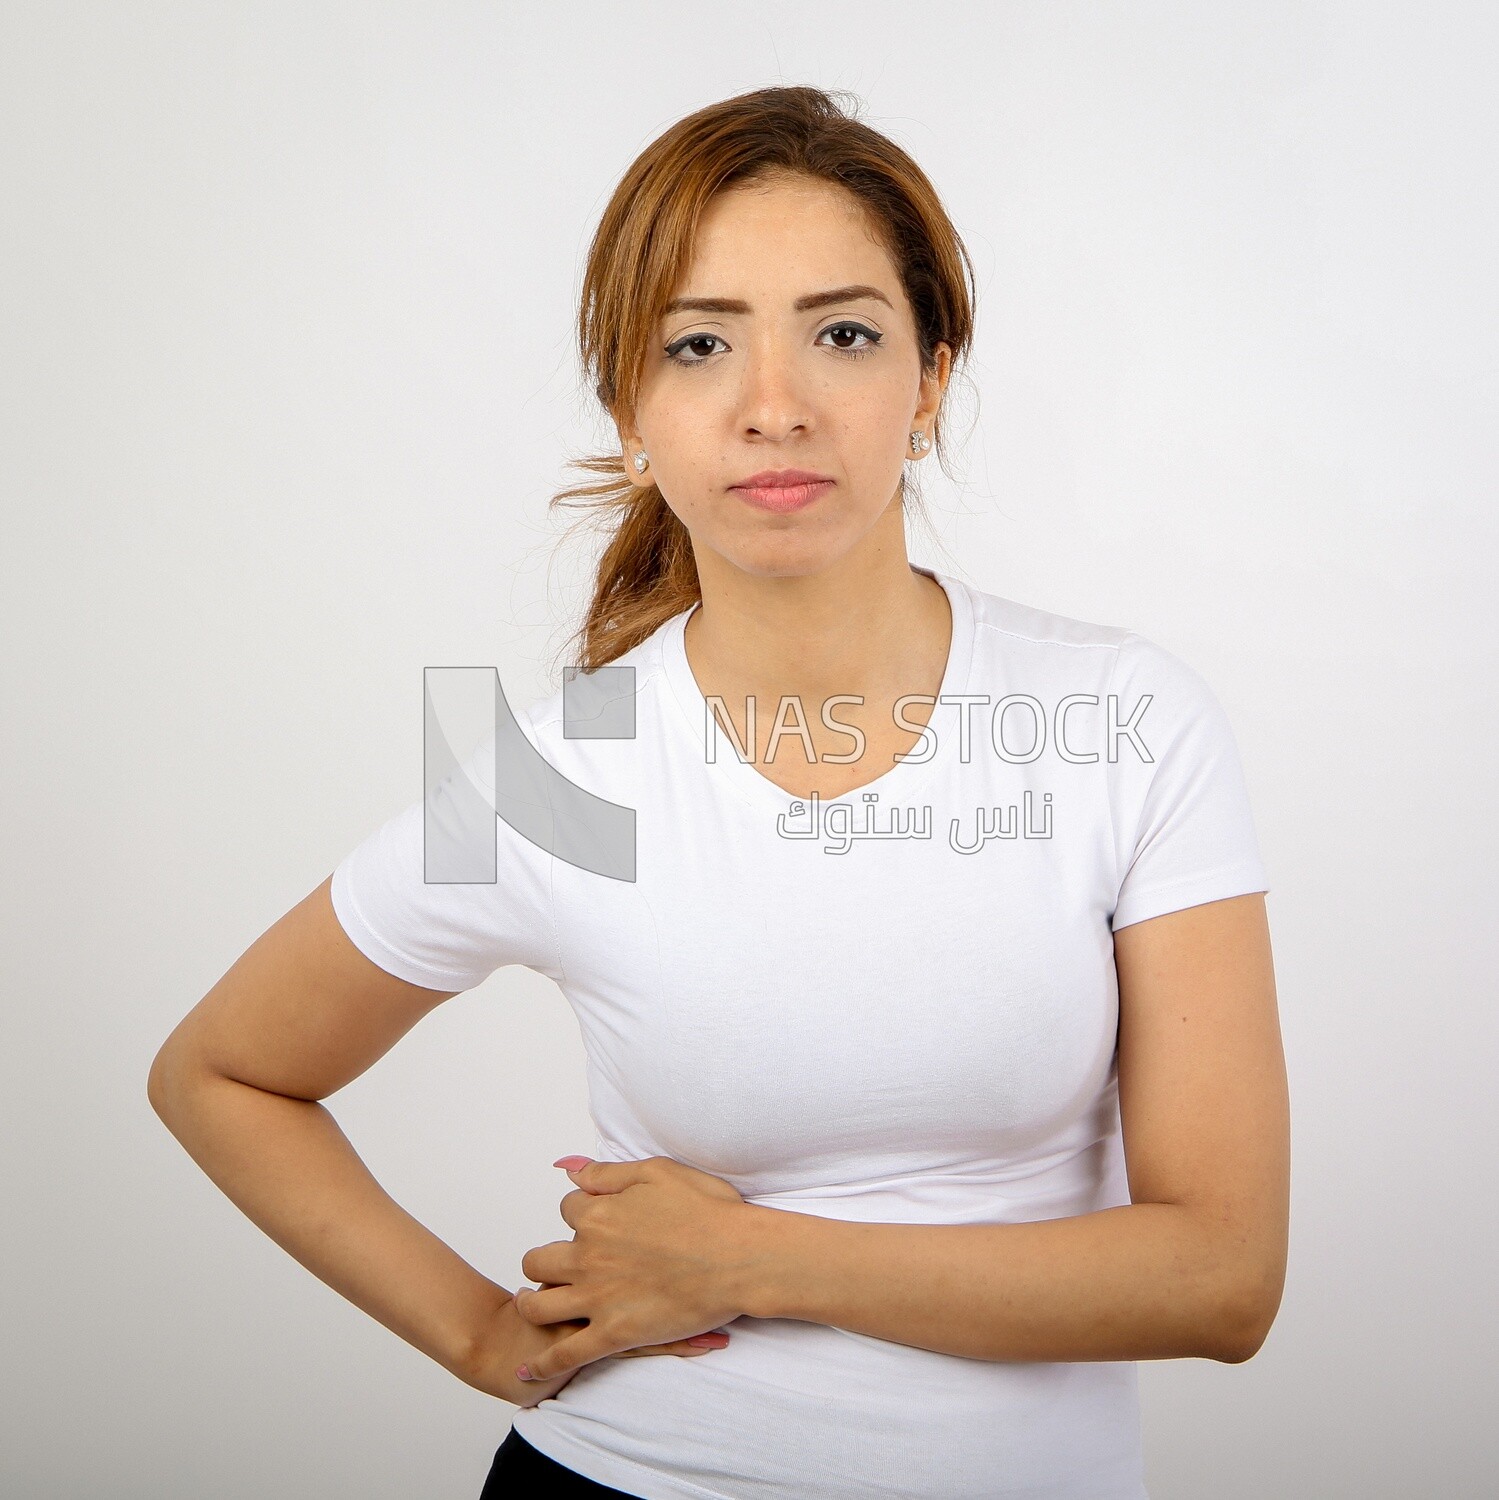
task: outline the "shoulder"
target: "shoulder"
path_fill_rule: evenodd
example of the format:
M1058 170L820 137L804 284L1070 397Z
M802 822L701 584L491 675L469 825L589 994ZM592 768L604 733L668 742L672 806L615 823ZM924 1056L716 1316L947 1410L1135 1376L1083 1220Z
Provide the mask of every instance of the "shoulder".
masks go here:
M989 593L971 590L977 631L1023 645L1067 652L1097 653L1103 660L1147 664L1153 669L1189 672L1193 669L1158 643L1127 626L1080 619Z
M508 774L516 785L544 802L556 793L555 777L610 801L636 806L649 779L658 775L663 741L670 742L663 721L671 711L658 632L615 660L593 671L562 670L562 683L529 698L508 700L513 718L527 745L512 737L515 762Z
M606 732L599 721L607 721L611 731L620 728L618 705L634 700L634 719L650 714L665 683L662 639L674 621L668 621L649 637L605 666L589 671L564 668L562 683L527 701L523 708L514 706L516 717L533 743L555 745L565 740L633 738L633 734Z
M1132 632L1124 627L1081 620L991 593L966 585L972 603L976 636L979 644L1017 649L1046 651L1059 656L1071 652L1094 654L1108 663Z
M1128 627L1073 617L971 587L967 586L973 614L973 667L971 678L974 689L1001 698L1013 695L1038 697L1046 702L1075 695L1103 698L1117 674L1121 659L1141 641Z
M1162 676L1173 675L1202 680L1182 658L1127 625L1112 625L1059 613L988 592L965 582L974 612L974 629L979 639L1063 655L1073 651L1094 654L1120 670L1140 670Z
M1187 775L1192 765L1221 758L1233 749L1233 731L1218 696L1197 668L1155 640L1127 626L1080 619L968 587L974 615L975 659L970 686L998 702L1027 697L1038 701L1047 715L1067 714L1082 744L1090 732L1106 739L1111 778L1151 777L1162 759L1176 762Z

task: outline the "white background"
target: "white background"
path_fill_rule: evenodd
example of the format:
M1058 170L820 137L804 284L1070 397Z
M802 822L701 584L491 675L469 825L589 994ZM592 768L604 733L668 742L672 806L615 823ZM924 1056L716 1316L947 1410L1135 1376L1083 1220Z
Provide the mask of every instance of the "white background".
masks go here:
M512 1409L467 1387L323 1286L243 1217L190 1160L147 1105L146 1072L160 1042L240 953L381 820L420 794L423 666L496 665L513 702L551 690L586 598L592 546L546 506L571 457L610 446L572 352L576 292L588 236L623 169L665 126L706 103L773 82L845 87L930 173L978 264L978 347L950 429L952 476L920 466L940 546L913 534L912 557L1011 599L1145 633L1203 673L1235 724L1265 855L1293 1109L1293 1227L1286 1297L1268 1344L1249 1364L1141 1364L1151 1500L1476 1496L1499 1483L1499 1440L1489 1409L1495 1329L1495 624L1498 203L1495 8L1479 4L582 4L48 4L0 9L0 494L4 508L4 1251L0 1490L31 1497L475 1497ZM566 1236L556 1155L590 1149L579 1033L556 988L514 968L442 1007L329 1107L388 1191L488 1276L513 1287L527 1248Z

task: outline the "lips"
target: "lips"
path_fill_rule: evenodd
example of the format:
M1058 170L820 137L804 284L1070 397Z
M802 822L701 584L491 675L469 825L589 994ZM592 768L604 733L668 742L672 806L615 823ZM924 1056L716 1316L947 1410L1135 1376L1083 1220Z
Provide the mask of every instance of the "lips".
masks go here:
M799 484L780 484L764 487L740 485L734 487L732 492L748 503L762 510L778 513L788 513L808 506L834 487L834 481L825 480Z
M830 477L816 472L795 469L761 471L739 482L731 488L762 490L785 488L830 482Z
M730 491L757 508L777 513L785 513L801 509L832 489L835 483L830 477L810 471L795 469L761 471L730 487Z

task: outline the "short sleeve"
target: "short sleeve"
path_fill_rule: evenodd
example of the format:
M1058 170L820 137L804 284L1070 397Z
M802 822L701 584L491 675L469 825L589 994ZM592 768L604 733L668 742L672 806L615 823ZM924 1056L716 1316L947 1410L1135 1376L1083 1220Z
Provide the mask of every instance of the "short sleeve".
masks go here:
M1207 684L1192 668L1154 643L1131 633L1121 643L1110 687L1115 761L1111 766L1111 802L1119 886L1111 923L1114 930L1169 912L1241 894L1269 891L1239 752L1227 715Z
M417 799L376 828L338 863L332 875L330 892L335 914L351 941L376 965L407 982L452 993L472 989L500 967L521 964L554 979L560 979L551 904L551 857L493 813L494 733L489 733L470 756L432 790L433 831L439 842L451 833L460 819L473 819L475 803L487 793L496 846L493 881L428 881L426 798Z

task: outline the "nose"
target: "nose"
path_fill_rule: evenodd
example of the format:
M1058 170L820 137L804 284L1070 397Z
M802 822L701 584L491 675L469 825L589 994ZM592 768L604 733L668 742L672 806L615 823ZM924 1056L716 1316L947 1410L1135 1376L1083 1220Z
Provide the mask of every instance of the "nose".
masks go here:
M769 338L754 342L744 364L739 393L739 424L742 435L782 441L792 434L811 429L811 416L808 392L787 350L778 340Z

